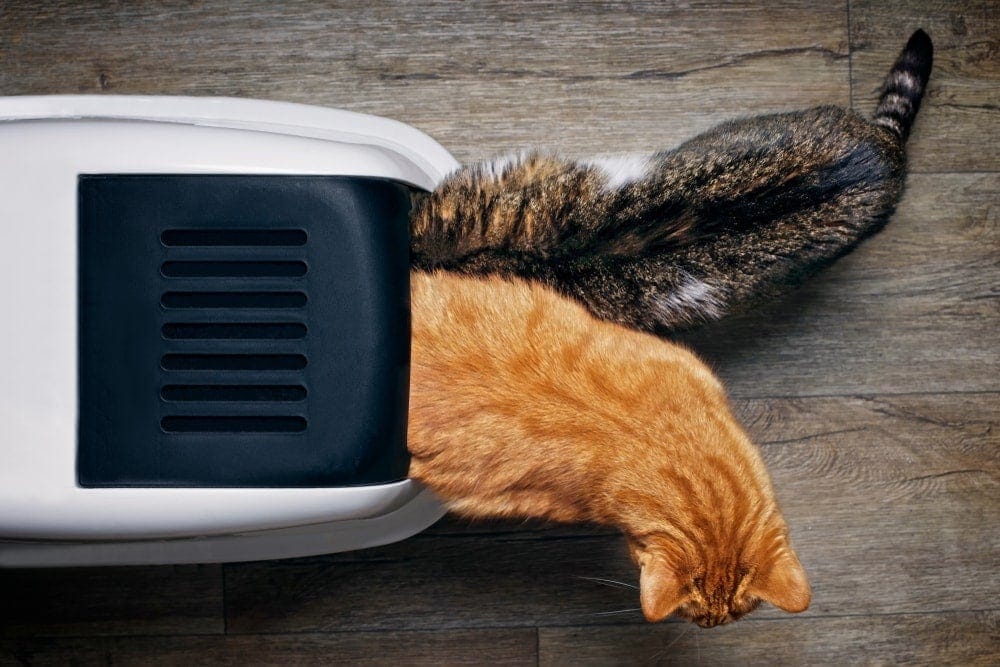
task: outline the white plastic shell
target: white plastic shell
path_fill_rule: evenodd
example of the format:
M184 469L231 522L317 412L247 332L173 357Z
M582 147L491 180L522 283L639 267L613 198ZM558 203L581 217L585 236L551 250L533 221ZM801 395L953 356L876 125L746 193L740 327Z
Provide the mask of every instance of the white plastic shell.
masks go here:
M439 144L410 126L378 117L295 104L220 98L98 96L0 97L0 311L7 318L0 330L0 554L0 567L130 563L214 562L294 556L354 549L402 539L427 527L445 512L441 505L413 481L347 488L80 488L76 483L77 359L76 355L77 179L80 174L101 173L358 175L390 178L430 190L458 164Z

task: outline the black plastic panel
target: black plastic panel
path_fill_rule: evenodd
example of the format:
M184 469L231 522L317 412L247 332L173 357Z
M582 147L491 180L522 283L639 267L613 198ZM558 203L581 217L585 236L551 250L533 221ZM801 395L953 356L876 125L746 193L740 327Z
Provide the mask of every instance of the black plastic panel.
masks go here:
M83 487L182 486L274 487L337 486L384 482L405 478L408 463L405 438L409 372L408 188L382 179L306 176L91 175L79 179L79 395L78 480Z

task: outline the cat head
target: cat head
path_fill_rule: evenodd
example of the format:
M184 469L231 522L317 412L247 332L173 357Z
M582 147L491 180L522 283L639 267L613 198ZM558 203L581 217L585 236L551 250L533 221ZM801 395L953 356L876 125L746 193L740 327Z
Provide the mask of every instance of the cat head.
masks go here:
M658 622L673 614L692 621L703 627L712 627L736 620L757 608L763 600L787 612L802 612L809 606L811 594L805 571L789 544L784 530L778 529L771 539L762 540L750 551L733 550L728 556L723 550L701 550L699 555L693 556L673 537L661 533L628 538L630 554L640 569L640 592L642 611L649 622Z
M646 430L641 432L629 457L635 460L616 475L614 499L619 524L628 540L631 558L640 568L640 594L643 613L650 622L659 622L674 613L707 628L733 621L754 610L763 600L787 612L801 612L809 606L811 594L806 574L789 541L787 525L779 510L763 457L733 413L720 380L694 355L682 350L673 350L673 365L659 369L660 389L653 392L655 405L644 414Z

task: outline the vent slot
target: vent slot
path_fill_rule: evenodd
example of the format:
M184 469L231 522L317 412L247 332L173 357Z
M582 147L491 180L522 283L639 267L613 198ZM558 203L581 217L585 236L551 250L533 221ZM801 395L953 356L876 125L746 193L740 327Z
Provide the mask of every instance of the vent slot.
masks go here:
M159 391L163 403L202 405L193 409L202 414L166 415L160 421L161 430L168 434L252 433L288 434L307 431L307 420L300 416L247 414L214 416L207 403L226 403L240 412L256 412L260 403L301 403L307 400L307 390L303 384L273 384L266 376L254 379L262 384L236 384L233 377L211 377L210 384L165 384ZM257 260L237 261L214 259L163 262L159 273L169 281L176 278L203 278L192 291L166 291L161 294L160 305L163 309L200 311L222 309L278 310L304 309L309 301L306 291L216 291L225 284L214 279L231 278L300 278L308 272L306 262L299 260L272 260L265 257ZM165 322L160 330L165 339L180 341L250 341L303 340L308 328L301 322ZM249 246L262 247L303 246L307 241L306 232L294 229L242 230L210 229L174 229L161 232L160 239L168 247L192 247ZM161 357L161 366L166 370L238 371L302 371L308 364L307 356L298 354L168 354Z
M161 359L161 366L164 370L183 371L292 371L305 369L308 361L304 355L297 354L168 354Z
M169 340L298 340L306 338L307 328L304 323L167 323L162 326L162 336Z
M298 229L170 229L162 232L160 241L168 247L213 246L262 246L275 247L302 246L306 244L308 236L304 230Z
M161 306L170 309L180 309L203 308L213 309L224 308L255 309L294 309L303 308L307 302L307 295L303 292L165 292L161 298Z
M161 267L161 274L168 278L225 277L230 278L279 277L290 277L295 278L305 276L308 270L307 264L302 261L167 261Z
M307 422L305 418L297 416L166 416L161 421L161 428L168 433L298 433L306 430Z
M241 402L248 401L271 402L300 402L307 398L307 389L301 385L166 385L161 390L161 399L170 402Z

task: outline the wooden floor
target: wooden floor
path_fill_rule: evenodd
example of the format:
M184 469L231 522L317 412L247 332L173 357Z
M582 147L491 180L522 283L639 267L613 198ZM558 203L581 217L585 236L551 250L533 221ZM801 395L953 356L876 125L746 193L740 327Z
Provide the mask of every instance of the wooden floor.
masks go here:
M912 171L905 199L888 229L783 302L763 312L687 335L727 380L744 420L764 450L794 541L815 587L812 608L796 617L765 609L734 625L705 630L677 622L646 626L637 610L634 592L598 586L582 576L636 580L620 537L600 529L530 525L468 525L452 518L405 542L366 551L289 561L197 566L0 572L0 664L404 663L629 664L652 662L721 664L1000 663L1000 334L1000 6L995 1L767 0L752 2L511 3L355 2L101 3L0 1L0 94L140 93L243 96L313 103L385 115L423 128L464 161L527 146L556 147L571 155L664 148L731 116L838 102L869 114L882 77L912 29L925 27L936 46L933 80L910 145Z

